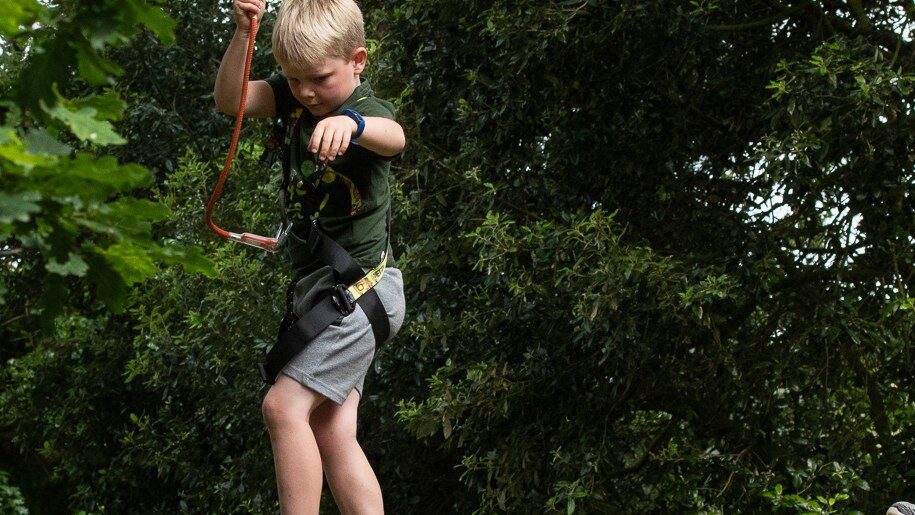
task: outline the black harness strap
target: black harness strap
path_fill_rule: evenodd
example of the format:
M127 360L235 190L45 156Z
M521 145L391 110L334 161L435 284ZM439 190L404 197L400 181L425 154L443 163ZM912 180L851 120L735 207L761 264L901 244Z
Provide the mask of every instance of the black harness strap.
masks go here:
M357 282L365 275L362 269L353 259L349 253L335 241L323 233L318 226L316 221L312 220L309 225L310 229L306 241L313 254L318 256L321 261L332 268L339 276L341 284L336 285L334 293L331 297L344 316L349 315L354 309L353 301L345 286ZM355 302L363 308L371 324L377 346L387 340L390 330L387 314L376 291L372 288L362 294ZM293 237L299 238L293 230Z

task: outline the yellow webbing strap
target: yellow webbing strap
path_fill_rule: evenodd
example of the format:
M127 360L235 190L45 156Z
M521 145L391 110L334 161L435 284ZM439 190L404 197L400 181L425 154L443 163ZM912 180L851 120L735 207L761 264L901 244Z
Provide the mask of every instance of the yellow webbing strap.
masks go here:
M379 283L383 276L385 265L386 267L387 255L386 252L381 262L360 279L347 288L354 301L356 300Z

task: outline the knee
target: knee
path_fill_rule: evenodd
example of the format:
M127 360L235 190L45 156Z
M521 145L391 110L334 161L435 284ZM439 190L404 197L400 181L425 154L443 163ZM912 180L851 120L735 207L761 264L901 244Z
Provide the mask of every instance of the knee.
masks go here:
M263 418L268 430L272 431L295 425L308 424L308 414L307 410L296 409L295 403L289 402L280 395L272 388L265 396L262 402L262 412Z
M311 420L311 427L319 446L326 450L343 449L354 445L358 445L355 424L349 424L339 419L333 419L329 421Z

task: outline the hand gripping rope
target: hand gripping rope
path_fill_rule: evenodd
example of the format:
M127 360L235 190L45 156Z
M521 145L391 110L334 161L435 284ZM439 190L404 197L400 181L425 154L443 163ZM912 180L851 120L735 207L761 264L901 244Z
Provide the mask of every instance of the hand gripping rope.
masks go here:
M248 84L256 36L258 28L258 21L256 16L250 16L251 23L239 106L235 121L231 142L222 171L212 194L206 206L205 215L205 220L208 226L221 237L240 242L270 252L275 252L280 248L292 225L281 226L276 236L271 238L250 233L237 233L226 231L214 223L212 219L212 210L221 193L228 176L237 148L242 123L246 106Z

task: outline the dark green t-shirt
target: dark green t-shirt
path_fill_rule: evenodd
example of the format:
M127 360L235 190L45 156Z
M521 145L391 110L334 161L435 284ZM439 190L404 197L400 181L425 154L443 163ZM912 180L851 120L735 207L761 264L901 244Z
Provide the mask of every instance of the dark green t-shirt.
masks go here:
M292 179L287 191L287 216L294 222L307 221L311 213L304 212L302 199L311 189L310 184L317 184L316 196L318 211L317 221L322 230L348 251L361 267L373 267L379 263L385 250L388 254L387 266L393 266L393 257L390 253L388 233L391 204L389 180L391 158L380 156L352 142L345 153L327 164L322 177L314 177L315 162L307 147L316 124L323 118L338 115L345 109L353 109L365 117L380 117L395 120L395 108L390 102L375 98L370 85L364 80L343 104L324 117L315 117L294 98L284 76L275 75L266 80L274 91L277 117L288 120L297 109L301 109L301 115L292 136L289 152ZM290 237L287 245L295 274L300 277L322 266L303 244Z

